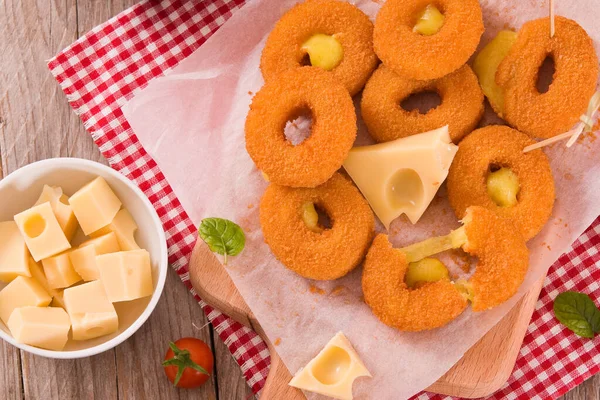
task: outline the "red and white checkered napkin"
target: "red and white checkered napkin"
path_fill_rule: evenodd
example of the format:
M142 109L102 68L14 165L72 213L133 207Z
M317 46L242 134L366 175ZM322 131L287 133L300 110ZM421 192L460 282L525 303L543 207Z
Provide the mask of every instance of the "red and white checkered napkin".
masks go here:
M145 0L97 27L49 61L48 65L70 102L112 167L131 179L143 190L155 207L166 231L169 250L169 260L187 287L194 293L190 283L187 264L197 236L196 230L155 162L140 145L120 108L135 92L191 54L237 10L243 5L244 0L191 0L157 1ZM557 397L600 370L600 340L580 339L558 324L552 313L552 301L557 294L566 290L581 290L600 302L600 270L593 265L600 263L600 218L574 243L571 251L563 256L552 266L534 314L512 376L507 384L492 397L506 399L545 399ZM268 351L264 343L255 333L210 307L196 296L211 322L237 361L254 392L258 392L264 385L270 361ZM416 398L423 399L444 397L423 393Z

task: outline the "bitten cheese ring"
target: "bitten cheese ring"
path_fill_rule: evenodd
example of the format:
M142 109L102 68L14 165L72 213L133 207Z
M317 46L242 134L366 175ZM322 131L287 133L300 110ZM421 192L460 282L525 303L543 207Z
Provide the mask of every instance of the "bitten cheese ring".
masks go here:
M375 51L384 64L398 74L408 78L422 80L437 79L454 71L464 65L476 49L484 29L481 9L478 0L436 0L435 4L444 15L444 23L438 32L430 36L422 35L413 31L418 13L425 9L433 1L429 0L388 0L381 8L375 20L373 42Z
M245 126L246 149L257 167L266 174L271 182L281 185L295 187L315 187L327 181L341 166L353 144L357 130L355 109L351 98L346 89L328 73L315 67L303 67L286 71L264 85L254 97L251 103ZM284 137L284 129L286 122L308 111L312 114L311 136L295 147Z
M375 72L367 83L363 92L361 103L361 113L370 134L377 142L385 142L432 130L448 124L451 139L456 143L475 128L484 111L484 97L479 85L477 78L469 66L465 65L456 71L442 78L435 80L418 81L401 77L386 66L382 64ZM418 110L407 111L400 106L401 102L412 94L426 91L436 91L442 100L440 105L424 114L420 114Z
M592 41L583 28L574 21L559 16L555 18L555 34L553 38L549 38L549 17L527 22L521 28L515 42L506 56L499 65L496 75L496 83L504 90L504 100L502 117L513 127L534 137L548 138L567 131L577 122L580 116L585 113L588 103L595 90L598 77L598 61ZM555 70L552 81L547 92L539 93L536 87L539 68L548 55L555 61Z
M286 267L304 277L319 280L332 280L344 276L361 262L370 245L374 229L374 216L368 204L354 185L346 178L337 172L324 184L315 188L290 188L270 183L260 203L260 221L265 240L273 253ZM307 226L303 218L304 204L316 205L327 213L332 223L331 228L318 231Z
M407 257L402 251L392 248L387 235L379 234L374 240L366 256L362 278L362 287L365 301L371 308L374 314L385 324L403 331L419 331L433 329L447 324L464 311L468 304L467 300L450 280L446 279L427 284L417 289L412 290L408 288L404 280L408 265Z
M400 249L393 249L386 235L377 235L365 259L362 281L362 285L365 301L380 320L388 325L404 331L419 331L441 327L456 318L467 306L467 298L471 300L473 311L483 311L501 304L515 294L523 281L528 268L528 250L523 239L510 222L485 208L475 206L469 208L463 220L464 226L454 231L447 237L435 238ZM409 289L404 281L409 261L413 261L413 257L425 250L424 257L454 247L461 247L464 251L478 259L474 274L467 282L454 284L446 278L420 286L416 289Z
M377 65L378 59L374 52L372 43L373 25L367 16L355 6L346 2L334 0L309 0L295 6L281 17L268 37L261 58L260 66L264 79L268 82L281 72L301 66L306 56L306 51L302 48L304 43L312 36L316 34L332 35L340 44L343 52L341 61L331 70L330 74L340 81L352 95L360 91Z
M523 153L523 148L535 142L526 135L507 126L489 126L474 131L460 142L458 151L450 168L447 180L448 196L451 205L459 218L463 217L467 208L474 205L487 208L512 221L527 241L540 231L551 215L555 198L553 177L548 159L541 149ZM516 205L503 207L497 205L489 195L486 183L491 167L507 167L518 177L519 187Z

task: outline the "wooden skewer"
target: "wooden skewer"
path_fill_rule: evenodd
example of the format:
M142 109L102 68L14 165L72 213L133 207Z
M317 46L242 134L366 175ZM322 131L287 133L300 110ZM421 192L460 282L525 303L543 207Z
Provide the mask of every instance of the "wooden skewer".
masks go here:
M523 154L546 146L556 142L564 140L571 137L576 134L578 135L583 129L584 125L582 122L576 128L572 130L556 136L549 138L528 146L523 149Z
M549 5L550 25L550 36L551 38L554 36L555 32L555 19L554 4L554 0L549 0Z

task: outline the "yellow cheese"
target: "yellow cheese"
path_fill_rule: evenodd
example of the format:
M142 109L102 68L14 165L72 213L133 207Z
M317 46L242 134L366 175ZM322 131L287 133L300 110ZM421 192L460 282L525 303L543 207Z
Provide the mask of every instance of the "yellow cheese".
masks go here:
M14 216L15 223L16 222L30 252L35 261L50 257L69 249L71 246L60 226L55 216L49 203L47 202L33 207Z
M343 165L346 170L370 204L375 213L387 229L393 220L402 214L406 215L413 224L417 222L430 204L440 186L447 177L449 167L458 149L450 140L447 126L435 130L385 143L355 148L351 150Z
M134 235L138 228L138 227L128 210L124 209L121 209L110 224L89 235L93 238L95 238L108 233L113 232L115 233L121 250L126 251L140 249L140 248L136 242Z
M51 257L42 260L43 269L50 288L56 289L69 287L75 283L79 282L82 278L74 269L69 256L69 251L61 254Z
M104 288L101 281L97 280L70 288L64 290L63 296L67 311L71 320L72 328L72 336L73 340L85 340L110 334L116 332L118 328L118 317L115 309L113 305L108 299Z
M289 383L290 386L343 400L349 400L353 398L352 393L352 384L356 378L366 376L371 378L371 375L362 362L351 344L342 332L338 332L327 344L322 351L303 368L298 371Z
M118 243L116 234L113 232L109 232L109 233L87 241L81 244L79 248L71 251L69 255L74 268L81 277L86 281L90 281L100 279L100 275L96 263L96 256L120 251L120 247Z
M47 202L49 202L52 209L60 226L68 240L71 241L75 233L78 226L77 220L71 207L68 203L68 196L65 195L60 187L51 187L47 185L44 185L42 192L35 205L38 205Z
M64 289L57 289L55 292L54 296L50 305L52 307L58 307L62 308L66 310L66 307L64 301Z
M108 184L102 177L98 177L80 189L70 197L69 202L82 229L86 236L110 224L121 207L121 203Z
M96 257L97 266L108 297L111 302L128 301L152 295L153 291L152 274L149 253L145 250L134 250L132 251L113 253L101 255Z
M31 276L28 265L28 260L29 254L24 240L18 228L17 224L13 221L7 221L5 222L0 222L0 281L10 282L18 276Z
M0 319L6 324L10 316L14 309L21 307L29 306L44 307L49 305L52 299L51 297L37 281L32 278L28 277L19 276L0 291Z
M17 308L12 314L7 324L13 336L17 342L46 349L59 351L63 349L68 339L68 333L70 329L70 320L68 315L62 308L46 307L30 307Z
M37 263L29 256L29 269L31 273L32 278L36 280L53 299L51 305L58 306L64 308L64 304L62 300L62 290L53 288L50 285L41 266Z

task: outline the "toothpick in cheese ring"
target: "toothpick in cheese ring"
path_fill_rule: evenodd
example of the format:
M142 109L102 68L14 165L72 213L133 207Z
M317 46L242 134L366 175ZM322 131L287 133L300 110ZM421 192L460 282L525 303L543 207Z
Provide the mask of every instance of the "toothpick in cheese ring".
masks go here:
M281 185L295 187L315 187L327 181L341 166L353 144L357 132L355 108L348 92L333 76L315 67L303 67L286 71L264 85L252 100L245 124L246 149L258 168L269 177L271 182ZM285 138L284 129L286 122L304 114L312 114L311 135L301 143L295 146Z
M549 17L526 22L519 31L515 42L506 56L499 65L496 74L496 82L503 91L504 99L501 116L513 127L534 137L548 138L570 130L587 108L588 103L595 90L598 77L598 59L595 52L592 40L583 28L574 21L557 15L555 19L556 28L554 37L549 37ZM536 87L539 68L547 57L551 57L556 65L552 81L546 93L540 93Z
M528 251L524 240L511 223L489 210L481 207L473 206L468 209L463 220L464 225L446 236L434 238L400 249L393 249L386 235L377 235L365 259L362 281L362 285L365 301L371 308L374 314L384 323L403 331L418 331L438 328L448 323L458 316L467 306L467 300L470 300L474 311L483 311L501 304L515 294L523 281L528 268ZM407 286L405 279L411 265L432 255L453 248L460 248L478 259L474 274L466 281L451 282L446 275L434 282L427 282L413 289Z
M458 151L450 168L447 180L448 198L458 218L462 218L469 206L479 206L487 208L512 221L525 239L529 240L540 231L551 215L555 198L554 181L547 156L539 149L523 154L524 147L536 143L525 134L505 126L488 126L474 131L460 142Z
M319 280L332 280L344 276L362 261L372 240L375 222L371 209L356 187L346 178L337 172L326 183L315 188L290 188L270 183L260 203L260 221L265 240L273 253L286 267L304 277ZM327 214L331 222L331 228L326 228L319 223L315 207L319 208Z
M481 9L478 0L435 0L436 9L431 6L431 0L388 0L381 8L375 20L373 41L375 51L384 64L398 74L407 78L422 80L428 80L440 78L456 70L466 63L476 49L484 29ZM441 20L430 33L420 29L420 25L427 22L427 18L419 17L419 13L427 12L433 9L437 10Z
M375 72L367 83L363 92L361 103L361 113L370 134L377 142L385 142L432 130L448 124L451 139L456 143L475 128L484 111L483 96L477 78L469 66L465 65L453 73L438 79L420 81L401 77L383 64ZM407 111L400 106L401 102L413 94L428 91L437 92L441 99L441 104L422 115L418 110Z
M260 67L264 78L267 82L283 71L306 65L318 66L326 70L343 84L352 95L360 91L377 65L378 60L373 50L372 38L373 24L365 14L355 6L344 1L330 0L309 0L295 6L281 17L268 37L261 58Z

